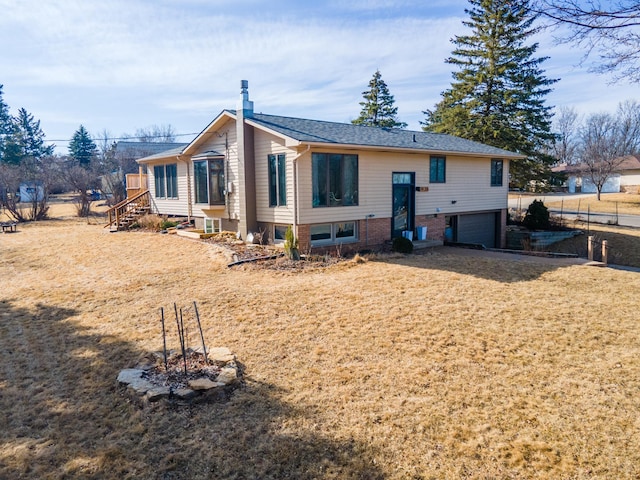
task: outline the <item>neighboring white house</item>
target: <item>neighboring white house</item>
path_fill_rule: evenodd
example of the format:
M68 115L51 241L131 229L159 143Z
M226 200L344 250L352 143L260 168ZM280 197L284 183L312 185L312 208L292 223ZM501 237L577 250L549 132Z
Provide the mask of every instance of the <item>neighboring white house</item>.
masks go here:
M607 180L603 186L602 193L609 193L628 192L639 193L640 181L640 155L630 155L620 159L620 162L615 171ZM564 173L568 174L567 183L568 193L574 193L578 192L587 193L597 193L597 188L584 171L580 164L574 165L563 165L553 168L553 172Z
M194 219L197 226L235 231L244 239L252 232L262 232L271 242L282 242L288 225L294 229L303 251L340 247L343 251L363 249L381 245L404 232L426 233L427 238L441 241L448 240L467 243L481 243L491 247L504 245L506 224L509 162L524 157L514 153L448 135L398 129L380 128L255 113L248 96L247 83L242 81L240 104L237 110L223 110L189 145L139 159L139 164L147 166L153 208L157 213Z

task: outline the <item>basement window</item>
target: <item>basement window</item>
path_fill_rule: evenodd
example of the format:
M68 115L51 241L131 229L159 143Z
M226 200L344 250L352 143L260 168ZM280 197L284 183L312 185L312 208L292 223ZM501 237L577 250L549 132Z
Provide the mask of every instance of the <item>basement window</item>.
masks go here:
M286 239L286 232L289 227L289 225L276 225L278 224L274 225L274 230L273 235L274 243L283 243Z
M337 223L321 224L312 225L310 230L311 234L311 245L314 246L327 245L339 243L348 243L357 241L356 222L341 222Z

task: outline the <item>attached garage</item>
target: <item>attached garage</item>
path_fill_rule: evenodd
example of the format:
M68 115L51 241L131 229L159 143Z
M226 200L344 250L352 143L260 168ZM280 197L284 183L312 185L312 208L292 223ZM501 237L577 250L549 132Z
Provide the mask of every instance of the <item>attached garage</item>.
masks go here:
M462 215L458 215L457 222L457 242L462 243L481 244L489 248L493 248L497 246L496 237L497 239L497 220L500 214L499 212L487 212L483 213L479 213Z

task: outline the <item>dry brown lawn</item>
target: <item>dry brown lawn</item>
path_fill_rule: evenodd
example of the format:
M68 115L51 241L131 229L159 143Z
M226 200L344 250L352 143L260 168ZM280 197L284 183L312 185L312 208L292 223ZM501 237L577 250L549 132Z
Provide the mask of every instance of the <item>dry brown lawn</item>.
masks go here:
M550 208L558 209L562 208L566 211L579 211L582 215L586 215L588 211L603 213L640 215L640 194L619 193L615 194L602 194L599 202L594 193L593 196L575 199L565 199L562 201L555 201L553 196L545 196L541 194L537 196L543 199L545 205ZM511 194L511 198L518 198L512 194Z
M550 251L576 254L586 259L588 252L588 244L587 237L590 235L594 237L594 260L602 260L602 241L607 240L609 249L608 258L609 263L640 268L640 228L595 224L587 225L583 222L572 222L568 225L581 229L586 234L560 242L549 247Z
M640 375L639 274L593 267L508 258L478 258L442 248L423 255L384 257L296 273L244 268L229 269L217 247L179 237L140 232L109 234L102 227L67 218L19 226L19 233L0 235L0 350L3 359L0 375L0 478L227 479L408 479L517 479L631 479L640 476ZM179 408L161 404L141 409L116 386L116 374L144 353L161 348L159 307L188 306L196 300L209 345L230 347L244 366L246 383L227 401Z

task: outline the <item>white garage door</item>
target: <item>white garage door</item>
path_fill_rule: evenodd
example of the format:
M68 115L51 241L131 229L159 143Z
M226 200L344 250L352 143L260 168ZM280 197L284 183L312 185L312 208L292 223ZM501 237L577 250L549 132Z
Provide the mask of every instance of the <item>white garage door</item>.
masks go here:
M496 220L497 214L494 212L485 213L462 215L458 215L458 230L457 241L461 243L481 244L488 248L492 248L496 247Z

